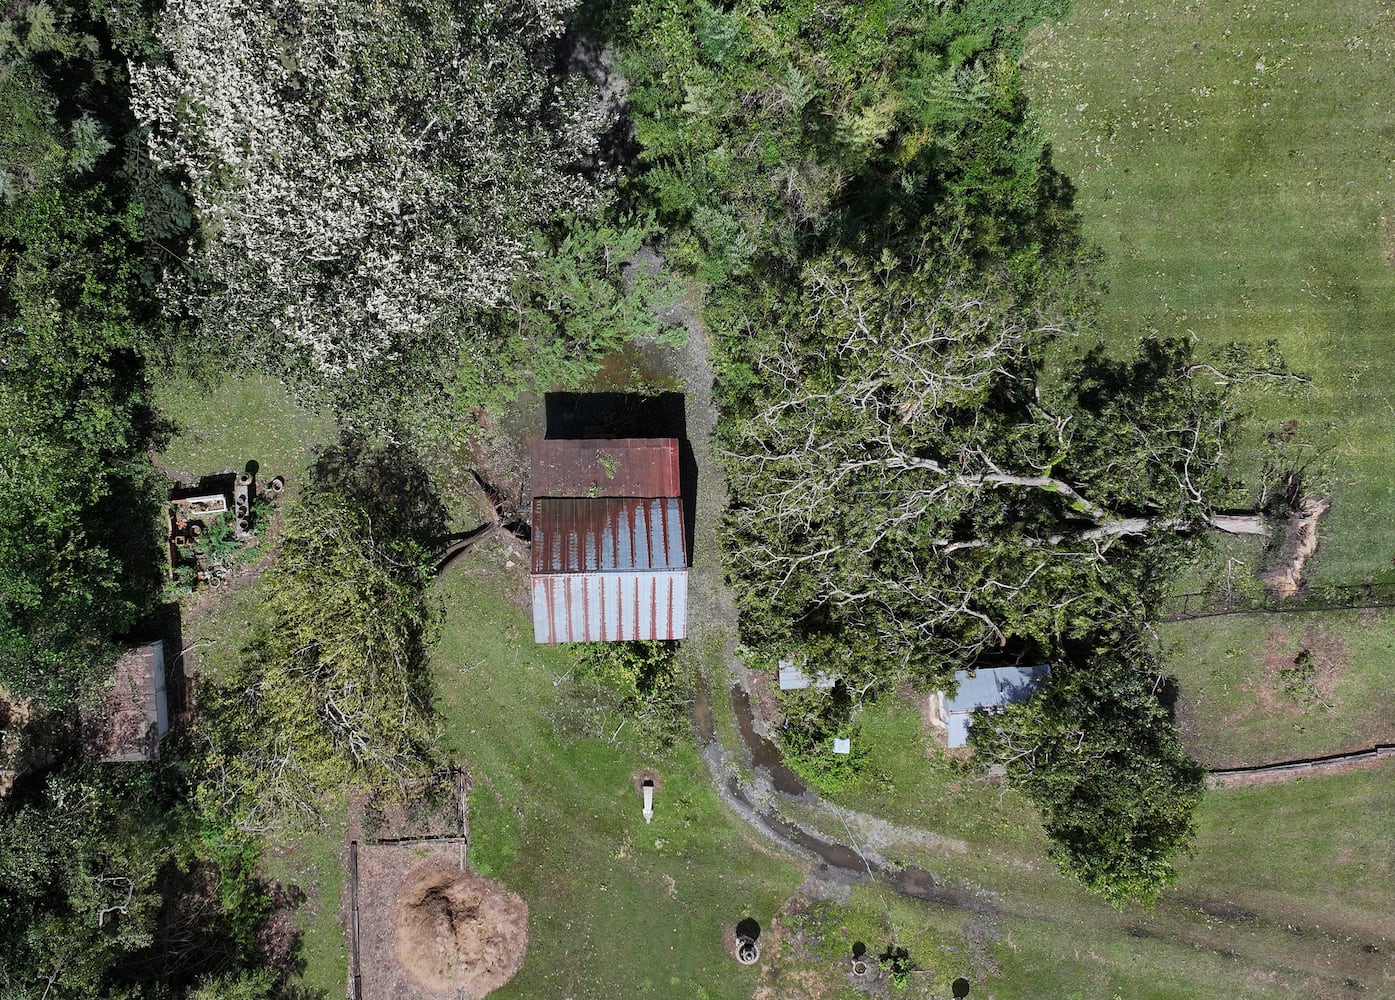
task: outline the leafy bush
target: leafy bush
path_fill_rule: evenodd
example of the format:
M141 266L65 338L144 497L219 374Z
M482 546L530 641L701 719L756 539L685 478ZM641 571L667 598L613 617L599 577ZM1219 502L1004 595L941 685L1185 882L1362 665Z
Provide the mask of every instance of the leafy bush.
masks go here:
M678 643L663 641L574 643L568 647L575 656L574 678L581 690L593 689L613 697L593 702L593 707L604 707L609 701L621 720L632 726L644 748L652 753L661 751L686 732L688 710L691 700L690 684L676 660Z
M1047 688L1031 701L1008 706L1002 713L979 718L970 730L970 743L979 761L1003 764L1009 782L1038 807L1057 867L1118 906L1133 901L1150 905L1177 876L1173 860L1187 848L1195 834L1195 813L1204 789L1202 768L1187 756L1165 707L1158 701L1150 654L1118 636L1109 636L1110 645L1095 649L1088 663L1058 665ZM1132 663L1120 656L1126 651L1138 658Z
M781 693L781 705L784 721L775 734L785 762L801 779L822 792L833 793L847 786L861 774L867 752L859 737L854 715L855 708L846 686L840 683L831 690L812 688ZM851 752L846 755L833 753L834 737L851 739Z

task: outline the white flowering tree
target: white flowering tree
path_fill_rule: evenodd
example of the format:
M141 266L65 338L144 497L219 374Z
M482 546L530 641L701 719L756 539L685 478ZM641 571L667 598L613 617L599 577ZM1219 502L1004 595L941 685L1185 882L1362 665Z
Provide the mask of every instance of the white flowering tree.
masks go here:
M135 112L148 126L154 159L186 176L201 229L201 243L173 291L217 334L225 333L346 409L394 397L404 382L450 372L470 313L501 304L540 253L539 228L565 215L586 217L598 206L597 186L577 167L594 153L603 115L592 95L552 73L557 41L574 0L510 0L456 3L441 0L170 0L159 30L170 64L133 67Z

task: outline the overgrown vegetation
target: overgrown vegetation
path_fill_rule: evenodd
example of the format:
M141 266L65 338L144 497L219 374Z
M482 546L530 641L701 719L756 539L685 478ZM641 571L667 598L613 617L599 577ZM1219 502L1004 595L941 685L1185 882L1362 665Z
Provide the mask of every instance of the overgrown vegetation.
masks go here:
M244 836L209 821L190 808L187 790L177 768L114 771L73 762L48 775L41 789L0 803L0 871L5 883L0 899L0 993L30 997L36 982L50 998L135 997L207 998L235 996L249 1000L267 1000L296 962L294 939L278 938L268 922L282 897L258 875L258 848Z
M109 5L21 0L0 22L0 687L60 717L91 696L105 665L159 599L161 481L146 454L171 429L152 408L151 369L168 385L218 373L227 359L330 409L355 431L315 458L233 664L203 683L191 737L154 776L101 778L70 759L26 782L0 816L12 884L0 898L0 987L42 968L48 995L264 997L282 989L286 962L268 957L258 936L272 906L249 831L314 823L346 783L400 793L438 765L441 701L462 730L458 693L437 690L428 661L442 623L428 555L454 536L420 459L528 390L584 386L603 355L639 341L677 342L654 310L677 293L662 263L692 278L716 343L718 430L733 499L722 529L745 642L763 657L795 656L839 685L785 697L779 739L791 768L827 792L856 791L874 757L859 713L894 689L944 687L955 669L1031 656L1055 667L1045 693L973 726L974 753L1034 804L1059 867L1114 903L1157 900L1193 838L1202 783L1172 724L1150 631L1173 571L1197 557L1208 531L1259 532L1266 484L1235 475L1231 386L1286 375L1280 358L1233 345L1213 355L1185 335L1191 312L1108 321L1115 349L1096 348L1097 262L1024 90L1019 67L1028 30L1065 12L1065 0L941 4L638 0L590 12L629 83L627 120L575 40L576 0L517 0L473 9L442 2L176 0ZM660 760L685 738L690 691L669 644L579 647L557 679L551 740L580 740L594 773L614 779L616 746ZM1319 701L1336 668L1304 646L1273 677L1291 701ZM918 972L895 940L882 956L896 987ZM690 823L702 813L680 786L669 789ZM573 791L512 773L514 783L555 794ZM154 948L176 956L156 987ZM74 864L58 872L58 844L72 844ZM292 430L281 444L311 464Z
M237 674L205 687L199 733L206 747L199 761L202 800L207 808L255 829L284 822L314 822L320 798L352 778L369 786L402 789L429 771L434 732L431 703L433 694L425 663L438 626L439 610L423 593L431 574L424 549L371 519L342 494L307 492L286 511L279 558L270 578L258 628Z
M122 60L131 52L101 17L81 5L57 3L12 6L0 26L0 274L0 590L0 685L56 706L90 691L95 669L112 653L111 639L133 625L159 593L155 523L159 485L142 453L148 433L144 366L148 358L166 350L172 336L149 286L154 264L147 252L149 178L134 151Z
M1054 344L1091 328L1094 281L1068 182L1056 172L1024 98L1017 62L1027 29L1064 9L1055 3L924 9L889 3L713 7L639 3L630 8L628 57L641 162L640 197L665 223L668 254L711 284L706 317L719 342L720 435L733 495L724 540L742 614L742 640L769 655L796 656L837 677L862 701L909 681L922 688L944 686L955 669L1022 654L1060 663L1110 642L1137 645L1173 566L1185 562L1238 496L1224 464L1231 436L1224 393L1192 376L1207 364L1184 339L1145 338L1130 356L1092 353L1059 377L1043 371ZM1142 727L1140 743L1177 749L1176 734L1141 661L1116 670L1121 688L1083 717L1090 692L1021 708L1037 725L1035 769L1009 769L1063 843L1056 860L1090 887L1114 898L1150 899L1172 877L1171 856L1188 841L1199 787L1193 770L1161 782L1145 781L1151 760L1117 755L1108 781L1144 786L1173 821L1139 827L1123 801L1097 800L1092 838L1065 833L1063 795L1089 795L1087 774L1047 748L1047 732ZM827 788L850 781L858 758L834 759L830 739L854 712L831 721L826 707L796 712L779 735L792 764ZM1104 668L1087 652L1080 672Z
M641 746L654 753L669 747L687 734L691 681L680 673L675 658L677 643L661 641L577 643L570 648L576 662L572 672L574 706L582 718L581 730L615 739L626 724L632 726Z

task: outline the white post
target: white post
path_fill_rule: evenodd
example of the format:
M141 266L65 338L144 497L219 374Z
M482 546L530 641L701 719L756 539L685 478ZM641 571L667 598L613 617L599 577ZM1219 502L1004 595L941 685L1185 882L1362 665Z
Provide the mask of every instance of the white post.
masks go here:
M643 795L643 807L642 814L647 824L651 823L654 814L653 807L653 795L654 787L653 782L649 780L645 780L642 787Z

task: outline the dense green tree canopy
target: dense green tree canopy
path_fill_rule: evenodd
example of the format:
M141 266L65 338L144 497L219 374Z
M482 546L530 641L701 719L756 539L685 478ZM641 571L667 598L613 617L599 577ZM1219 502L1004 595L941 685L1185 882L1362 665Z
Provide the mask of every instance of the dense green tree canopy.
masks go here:
M1015 60L1028 28L1065 7L1059 1L950 5L873 2L710 5L702 0L641 0L630 7L628 53L622 65L634 85L631 101L643 167L638 183L670 228L670 252L714 280L743 274L766 258L798 263L809 240L848 240L867 232L879 239L901 226L918 227L929 214L948 213L973 234L968 247L1003 247L1033 255L1043 233L1054 227L1055 199L1042 199L1040 189L1059 183L1030 125Z
M22 5L0 22L0 106L16 112L0 119L0 685L55 705L78 695L111 651L110 640L130 627L158 592L155 528L156 481L142 453L147 437L145 358L165 349L169 336L147 284L151 269L144 249L145 212L131 197L132 183L118 168L122 161L103 132L124 129L122 74L86 14L62 5Z
M31 779L15 799L0 800L0 996L82 1000L94 998L180 998L214 978L257 981L262 991L246 994L249 1000L264 1000L276 982L277 972L264 968L265 957L258 952L256 928L273 908L269 888L256 876L257 852L252 843L201 823L185 802L182 782L175 771L74 764L47 775L36 789Z
M1195 834L1194 812L1203 790L1202 768L1188 757L1157 691L1161 683L1147 650L1135 648L1125 637L1126 648L1098 648L1083 666L1059 660L1052 683L1033 701L1009 706L1001 715L980 715L970 731L970 744L984 760L1005 765L1009 780L1038 806L1057 866L1115 903L1151 902L1176 879L1175 860Z
M386 422L402 400L447 387L457 362L493 376L503 370L490 355L494 341L478 319L480 311L502 306L549 248L538 234L565 217L593 218L602 198L584 166L593 159L605 115L590 91L555 74L552 56L572 3L528 0L464 6L440 0L406 3L173 0L159 28L170 62L146 65L135 73L137 112L151 126L151 148L158 160L187 174L202 238L188 274L165 294L303 389Z
M722 426L734 494L726 536L750 635L830 659L861 684L905 674L929 682L1012 640L1051 649L1059 639L1134 615L1151 598L1158 567L1193 543L1187 531L1210 524L1227 437L1218 397L1190 379L1191 353L1186 343L1146 341L1139 357L1121 362L1091 354L1055 385L1041 383L1037 361L1051 341L1071 332L1072 319L1016 292L1006 275L974 273L913 248L904 263L887 253L875 267L840 251L809 263L797 300L787 294L777 312L752 318L770 331L749 338L745 382L729 379L730 411Z

